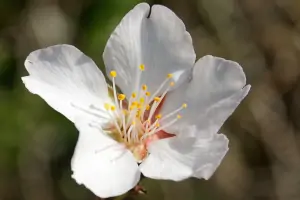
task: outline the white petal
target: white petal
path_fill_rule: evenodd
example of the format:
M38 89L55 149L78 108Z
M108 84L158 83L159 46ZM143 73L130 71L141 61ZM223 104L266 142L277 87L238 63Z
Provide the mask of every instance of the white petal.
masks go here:
M153 93L161 84L166 78L167 74L172 73L176 74L175 79L179 83L187 78L188 73L192 67L195 61L195 55L190 34L187 32L183 23L172 11L165 7L160 5L155 5L150 9L149 5L145 3L141 3L134 7L122 20L112 34L107 43L103 56L104 62L108 73L112 70L116 70L118 74L116 81L117 84L125 94L130 95L133 90L137 91L141 84L147 84L149 91ZM145 71L141 72L138 67L143 63L145 66Z
M166 132L177 133L183 127L195 125L199 131L198 135L201 137L212 137L209 135L218 131L225 121L233 112L239 104L248 93L250 89L250 85L245 86L246 80L245 75L241 67L236 62L230 61L220 58L209 56L205 56L198 61L195 65L191 82L184 85L167 95L166 99L163 105L162 112L163 115L172 111L179 107L184 103L187 103L187 108L181 111L182 118L172 126L165 129ZM161 122L162 125L167 122Z
M198 156L201 157L201 163L200 165L196 165L196 170L194 170L194 172L193 177L200 178L198 179L203 178L207 180L211 177L218 167L226 154L228 150L228 144L229 142L226 136L222 134L214 134L212 139L208 145L207 143L207 149L203 148L202 155ZM202 144L206 143L204 140Z
M73 173L72 177L76 180L78 184L83 184L96 195L102 198L106 198L123 194L133 188L138 182L140 178L140 172L137 164L131 152L129 151L123 146L102 133L101 131L84 124L76 122L77 126L80 131L80 134L72 160L71 166Z
M143 174L148 177L157 179L161 179L179 181L191 177L208 179L213 174L228 150L228 140L224 135L218 134L214 134L212 138L206 139L201 139L194 137L178 136L171 138L159 140L152 143L149 148L150 154L148 158L140 165L140 169Z
M74 122L74 119L79 116L84 116L91 119L96 118L97 121L106 122L109 118L103 107L104 102L108 101L109 102L107 86L105 79L101 71L97 67L93 61L76 48L70 45L57 45L42 49L32 52L27 58L25 62L25 66L30 75L22 78L23 82L29 91L40 96L53 108L64 115L70 120ZM91 105L95 106L99 109L91 109Z

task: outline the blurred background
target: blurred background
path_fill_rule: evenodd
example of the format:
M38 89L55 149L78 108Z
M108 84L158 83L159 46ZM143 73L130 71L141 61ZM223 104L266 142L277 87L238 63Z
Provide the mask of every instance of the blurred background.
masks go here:
M183 20L192 36L198 58L207 54L219 56L239 62L243 67L247 75L248 81L253 86L249 95L227 121L221 130L230 138L230 150L218 170L209 181L191 179L181 182L161 181L145 179L141 183L148 191L147 195L130 196L126 199L136 199L191 200L195 199L212 200L300 200L300 80L300 0L156 0L148 3L163 4L171 9ZM98 198L82 186L77 185L71 177L70 162L78 135L76 130L70 122L52 109L39 97L29 93L21 82L20 77L27 74L23 64L26 57L31 51L54 44L66 43L75 45L91 58L103 69L102 52L110 34L121 19L139 0L0 0L0 200L94 200Z

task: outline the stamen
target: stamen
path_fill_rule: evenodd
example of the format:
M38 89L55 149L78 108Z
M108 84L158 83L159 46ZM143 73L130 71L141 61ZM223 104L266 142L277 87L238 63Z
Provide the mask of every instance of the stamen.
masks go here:
M160 86L153 94L149 99L151 101L160 91L165 85L169 80L170 79L165 79L165 80Z
M136 110L137 105L137 101L136 103L134 102L131 104L135 104L130 106L130 111L129 116L127 120L127 122L125 128L126 130L127 128L131 122L132 118L136 116L136 112L137 108Z
M154 101L153 105L151 107L150 112L148 118L149 119L151 119L156 109L156 105L159 103L156 101Z
M167 78L169 79L173 77L173 74L167 74Z
M108 113L113 120L112 120L120 135L122 135L121 129L117 121L116 117L111 114L112 113L108 111ZM110 108L113 112L115 108L115 106L110 106Z
M155 120L155 121L151 126L147 127L146 132L145 136L146 135L150 135L148 134L153 131L155 129L157 122L158 124L158 119ZM149 124L146 125L150 125L150 121Z
M142 96L140 99L140 103L144 103L145 101L145 100Z
M119 94L118 97L119 100L121 101L125 99L127 97L123 94Z
M157 119L148 129L148 126L144 134L141 138L141 140L143 140L149 136L157 132L156 130L160 127L160 123L158 121ZM147 126L149 125L148 123Z
M137 96L135 92L133 92L131 96L132 98L136 98L136 96Z
M116 109L117 108L113 105L111 105L110 109L112 110L110 111L115 111Z
M187 104L185 103L183 104L182 105L182 106L170 113L164 116L161 120L162 121L167 119L172 116L176 114L183 109L187 108ZM180 117L179 118L181 118L181 115L179 115ZM178 114L177 117L178 118Z
M117 110L119 114L119 108L120 110L119 105L117 101L116 87L115 84L115 77L117 76L117 72L115 71L111 71L110 74L112 78L113 87L113 91L115 103L116 107L117 105Z
M150 105L146 105L146 110L149 110L150 109Z
M164 81L160 86L149 99L149 101L151 101L161 90L165 85L173 76L173 74L167 74L167 77ZM165 93L167 93L169 89L169 87L174 85L176 83L172 82L171 82L169 86L166 90ZM150 102L146 102L149 103L150 103Z
M162 99L160 97L156 97L155 96L154 101L158 102Z
M95 110L100 113L105 113L106 115L106 112L101 109L97 107L92 104L89 106L89 107L94 110Z
M177 118L164 125L156 130L156 132L157 132L166 128L172 125L177 121L180 119Z
M137 110L136 114L136 118L140 118L140 110Z
M130 138L131 134L131 133L134 127L134 123L133 125L132 123L128 130L126 136L125 134L125 138L127 136L126 140L127 138L127 142L130 142L131 140L131 136Z
M154 117L157 119L161 119L162 115L160 114L158 114Z
M138 106L138 102L136 101L135 101L131 103L132 106L137 107Z
M139 67L140 70L143 71L145 70L145 65L143 64L142 63Z
M112 78L112 86L114 99L114 103L105 103L104 107L106 111L113 119L114 127L111 131L114 135L117 129L125 144L131 148L135 148L134 145L151 135L173 124L183 117L178 112L188 106L183 103L181 107L166 115L164 115L157 113L157 109L162 102L170 88L174 86L176 82L172 81L173 74L167 74L166 78L153 94L149 93L147 84L140 85L142 73L145 69L145 65L141 63L136 70L136 81L133 87L133 91L129 97L126 106L128 108L124 108L123 102L126 98L126 94L117 94L116 86L115 83L117 75L117 71L111 71L110 75ZM170 121L162 122L172 116L173 117L176 119L171 119ZM153 118L155 118L154 123L150 123ZM101 112L104 112L103 107Z
M147 85L143 84L145 85L142 85L142 90L146 91L147 89Z
M113 71L110 72L110 76L114 78L117 76L117 72L113 70Z
M156 97L155 96L154 101L158 103L154 103L152 106L150 113L150 116L151 115L151 113L154 113L152 112L151 111L154 110L156 110L159 105L160 105L161 101L161 99L163 99L167 93L169 91L170 87L174 86L175 83L172 81L163 93L161 97ZM168 74L167 77L168 79L167 80L173 77L173 74ZM186 103L185 106L187 106ZM153 117L151 116L148 117Z

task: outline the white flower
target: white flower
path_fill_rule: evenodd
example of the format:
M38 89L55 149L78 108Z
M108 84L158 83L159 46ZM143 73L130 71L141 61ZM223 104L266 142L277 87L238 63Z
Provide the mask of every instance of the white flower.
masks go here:
M228 149L228 140L223 134L216 134L224 122L232 113L250 89L249 85L245 86L246 80L242 68L235 62L211 56L206 56L200 59L195 63L195 54L192 44L192 40L183 23L170 9L156 4L151 9L147 3L142 3L133 8L123 19L112 34L105 48L103 57L107 72L112 81L112 87L108 87L104 77L93 61L73 46L67 45L58 45L32 52L25 61L25 65L30 75L22 78L29 91L42 97L49 105L75 123L80 132L78 141L71 165L73 173L73 177L79 184L83 184L98 196L104 198L123 194L135 186L138 182L142 172L146 177L179 181L191 177L208 179L217 168ZM117 93L117 85L123 93Z

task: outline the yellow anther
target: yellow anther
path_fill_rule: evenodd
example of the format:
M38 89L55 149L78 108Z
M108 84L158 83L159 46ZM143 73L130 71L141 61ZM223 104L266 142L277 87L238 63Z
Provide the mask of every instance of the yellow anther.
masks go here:
M133 125L137 124L136 123L133 119L132 124Z
M115 111L116 107L113 105L111 105L110 109L113 111Z
M137 108L140 109L143 107L143 104L138 103Z
M120 101L125 99L127 97L123 94L120 94L119 93L118 98Z
M140 98L140 103L144 103L145 101L145 99L144 98Z
M170 86L174 86L176 84L174 82L170 82Z
M147 85L143 84L145 85L142 85L142 90L146 91L147 89Z
M162 99L160 97L154 97L154 101L158 102Z
M131 103L131 106L135 106L134 107L138 106L138 103L139 102L135 101Z
M105 102L104 107L107 111L108 110L110 109L110 104L106 103Z
M183 104L182 105L183 108L187 108L187 104L185 103Z
M182 117L179 113L177 116L178 119L181 119Z
M150 96L151 94L151 93L147 91L145 94L147 95L145 96Z
M139 67L140 70L143 71L145 70L145 65L143 64L142 63Z
M136 107L132 105L128 108L131 110L134 110L135 108Z
M150 105L146 105L146 110L150 110Z
M157 119L159 119L163 116L161 114L157 114L155 117Z
M117 72L113 70L113 71L110 72L110 76L114 78L117 76Z
M125 109L122 110L123 114L125 114L125 115L129 112Z
M160 123L159 125L158 121L155 125L155 127L160 127Z
M136 93L134 91L131 96L133 97L131 98L136 98Z
M169 79L173 77L173 74L167 74L167 78L169 78Z
M139 110L136 112L136 117L139 118L141 114Z

